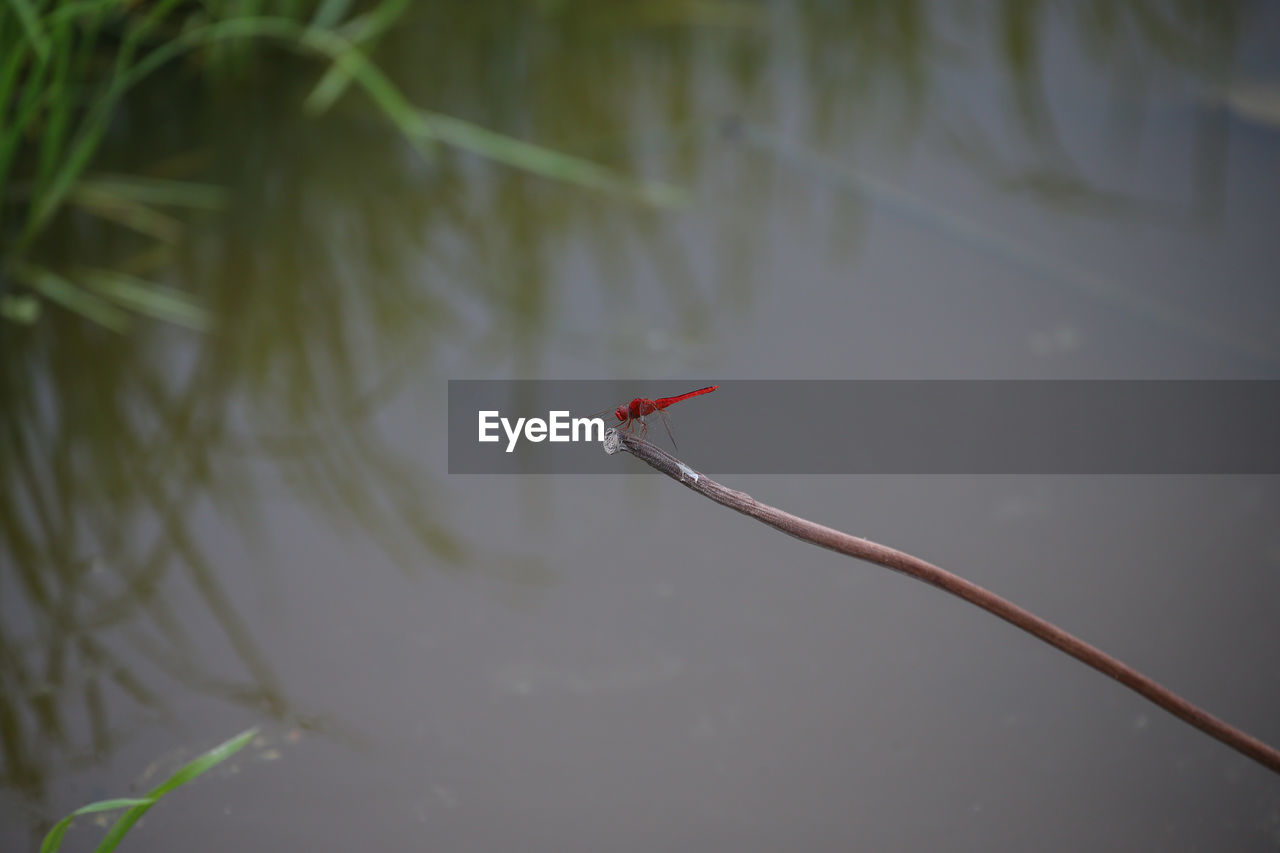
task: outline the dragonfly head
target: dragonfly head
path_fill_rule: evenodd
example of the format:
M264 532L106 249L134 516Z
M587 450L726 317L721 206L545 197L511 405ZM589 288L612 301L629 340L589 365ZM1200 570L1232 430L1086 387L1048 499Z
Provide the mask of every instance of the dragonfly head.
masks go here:
M619 422L624 422L629 419L629 414L628 407L624 405L620 405L615 411L615 416Z

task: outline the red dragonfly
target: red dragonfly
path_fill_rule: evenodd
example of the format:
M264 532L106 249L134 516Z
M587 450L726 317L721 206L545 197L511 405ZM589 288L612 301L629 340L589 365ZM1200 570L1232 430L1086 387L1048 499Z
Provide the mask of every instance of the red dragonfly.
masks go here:
M665 411L669 406L687 399L715 391L719 385L712 385L676 396L652 399L638 397L631 400L629 404L621 404L612 412L619 422L619 429L630 433L636 423L640 424L642 437L647 434L647 417L654 413L658 415L674 447L678 448L670 429ZM606 409L591 416L596 417L610 411Z

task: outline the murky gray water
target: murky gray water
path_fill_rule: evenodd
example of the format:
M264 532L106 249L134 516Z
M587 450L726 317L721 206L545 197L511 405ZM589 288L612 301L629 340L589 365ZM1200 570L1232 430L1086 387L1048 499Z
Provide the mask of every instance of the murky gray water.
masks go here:
M679 4L413 12L383 43L376 57L414 102L691 191L692 204L674 212L568 187L448 151L426 162L354 98L318 122L297 114L314 72L283 63L250 86L180 105L163 83L141 95L103 162L112 170L195 174L231 188L230 210L199 218L151 273L204 297L214 320L206 334L154 324L117 336L52 310L37 327L0 326L5 500L0 507L0 848L29 849L49 822L88 800L139 792L186 757L256 723L267 733L243 758L161 802L127 841L126 849L754 850L1273 849L1280 845L1280 779L1007 625L909 580L794 542L655 477L449 477L443 403L447 378L643 378L673 393L695 378L1280 378L1278 14L1269 4L1166 9L1095 3L943 11L929 4ZM1274 477L752 477L730 482L771 504L919 554L1028 606L1274 745L1280 738L1280 486ZM147 265L106 226L72 222L47 251ZM71 838L85 850L97 833L86 821Z

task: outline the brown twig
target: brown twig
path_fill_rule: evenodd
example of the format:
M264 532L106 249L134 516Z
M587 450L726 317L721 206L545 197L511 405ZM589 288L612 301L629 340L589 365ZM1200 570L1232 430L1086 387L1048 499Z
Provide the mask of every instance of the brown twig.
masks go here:
M1125 685L1153 703L1276 773L1280 773L1280 751L1201 709L1155 681L1104 652L1000 596L928 562L901 551L815 523L760 502L745 493L727 487L704 476L656 446L636 436L608 430L604 444L607 454L622 449L705 497L809 543L898 571L963 599L995 615Z

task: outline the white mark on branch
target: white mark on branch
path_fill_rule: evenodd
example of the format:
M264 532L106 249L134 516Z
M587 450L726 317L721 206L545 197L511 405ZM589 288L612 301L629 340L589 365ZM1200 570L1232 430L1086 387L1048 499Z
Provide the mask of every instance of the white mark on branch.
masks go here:
M603 447L607 455L613 455L621 449L621 433L615 429L610 428L606 431L603 443Z

